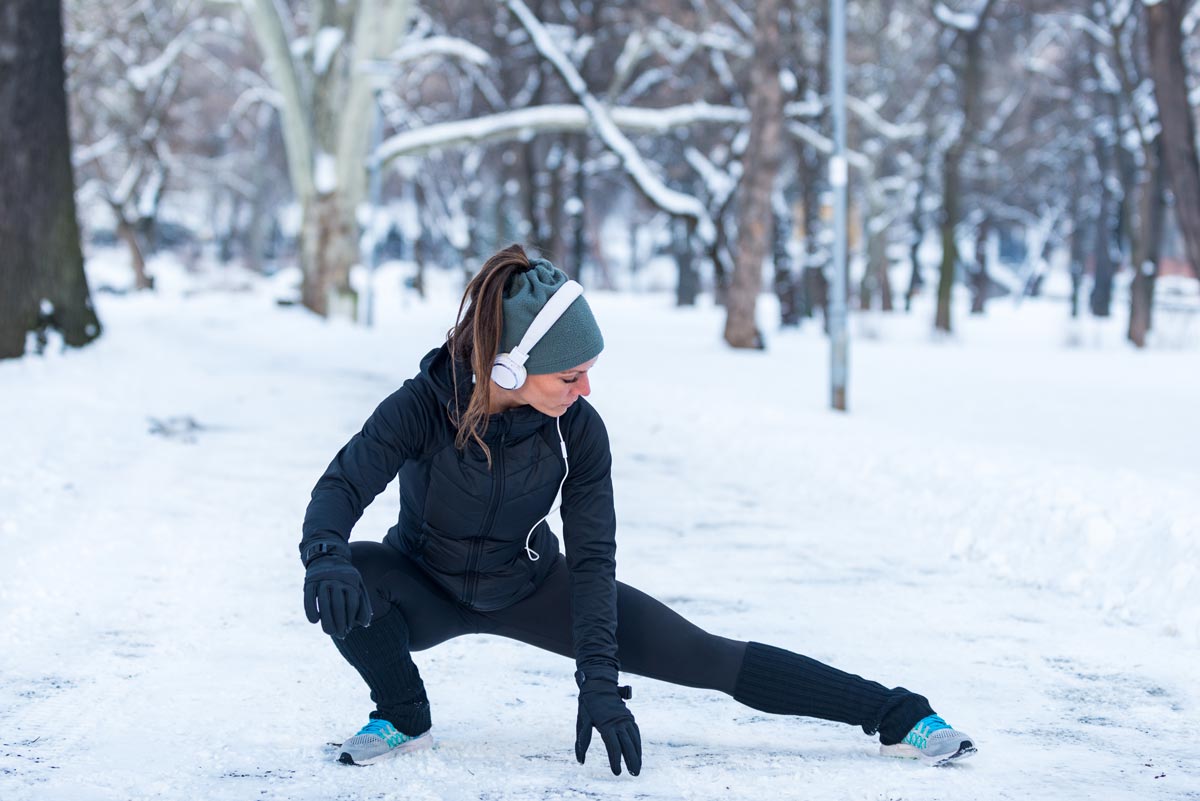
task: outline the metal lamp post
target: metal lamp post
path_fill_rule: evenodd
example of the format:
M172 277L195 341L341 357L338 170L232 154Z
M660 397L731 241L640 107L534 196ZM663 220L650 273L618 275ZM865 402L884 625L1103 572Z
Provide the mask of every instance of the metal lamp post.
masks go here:
M834 209L835 235L834 239L832 297L828 305L831 352L831 408L844 412L847 408L848 337L846 324L847 198L848 166L845 154L845 0L831 0L830 42L834 141L833 152L830 162L830 183L834 193Z

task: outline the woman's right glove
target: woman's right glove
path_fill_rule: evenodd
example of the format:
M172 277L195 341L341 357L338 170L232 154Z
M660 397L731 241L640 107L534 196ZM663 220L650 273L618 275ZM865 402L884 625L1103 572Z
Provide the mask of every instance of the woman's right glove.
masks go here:
M590 669L587 675L580 669L575 676L580 691L577 720L576 758L583 765L591 739L593 726L598 730L607 750L611 769L614 775L620 775L622 756L631 775L638 776L642 767L640 733L634 718L622 699L615 669Z
M343 639L354 627L370 625L372 611L369 595L359 571L339 550L318 547L307 549L305 554L306 574L304 585L304 606L308 620L312 623L320 622L324 633Z

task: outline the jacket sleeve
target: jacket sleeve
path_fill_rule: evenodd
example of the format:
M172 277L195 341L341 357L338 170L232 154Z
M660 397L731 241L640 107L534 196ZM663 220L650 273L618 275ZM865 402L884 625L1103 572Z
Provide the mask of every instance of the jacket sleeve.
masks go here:
M578 668L586 674L598 668L613 671L619 669L617 654L617 590L615 572L615 513L611 476L611 454L607 432L601 418L590 405L580 399L581 408L568 435L569 473L563 489L562 514L567 563L569 569L573 644Z
M315 486L305 514L300 549L302 559L309 548L322 543L327 549L349 556L348 543L351 531L366 507L396 476L405 460L419 454L426 439L427 418L411 381L380 403L361 429L341 448Z

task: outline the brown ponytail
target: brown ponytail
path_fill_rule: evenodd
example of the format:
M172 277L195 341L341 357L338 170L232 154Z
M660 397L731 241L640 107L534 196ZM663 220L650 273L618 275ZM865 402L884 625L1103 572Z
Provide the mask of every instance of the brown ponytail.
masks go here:
M505 287L513 275L531 269L531 264L523 248L515 243L493 255L468 284L460 304L456 325L447 334L452 366L452 382L455 387L459 387L457 370L460 363L469 365L476 379L466 410L460 409L456 392L450 418L457 427L456 446L460 449L465 448L469 440L473 440L481 446L490 467L490 451L482 438L487 422L492 363L499 351L503 329L502 307Z

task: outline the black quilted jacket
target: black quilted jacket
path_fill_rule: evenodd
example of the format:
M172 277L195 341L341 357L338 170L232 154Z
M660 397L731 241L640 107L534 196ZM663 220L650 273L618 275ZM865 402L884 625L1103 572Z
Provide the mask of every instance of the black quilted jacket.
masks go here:
M382 402L355 436L340 450L314 488L304 521L301 551L320 541L346 540L367 505L399 474L401 508L398 523L389 530L384 541L409 556L462 605L484 612L504 608L530 595L544 581L559 557L558 542L545 521L538 525L529 545L541 558L531 562L524 549L529 528L550 509L565 469L553 419L525 405L490 417L485 436L494 460L490 470L482 451L473 441L464 451L454 447L455 430L448 415L453 391L448 350L445 345L424 357L419 374ZM571 575L574 644L578 667L617 666L616 648L615 519L611 481L611 457L606 429L597 411L581 396L560 421L570 460L570 472L563 490L562 515L567 562ZM460 364L458 393L464 410L471 389L469 368Z

